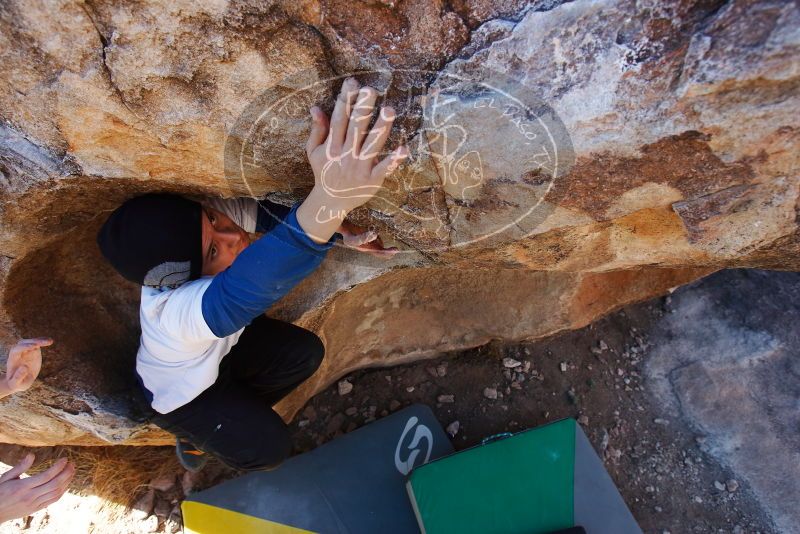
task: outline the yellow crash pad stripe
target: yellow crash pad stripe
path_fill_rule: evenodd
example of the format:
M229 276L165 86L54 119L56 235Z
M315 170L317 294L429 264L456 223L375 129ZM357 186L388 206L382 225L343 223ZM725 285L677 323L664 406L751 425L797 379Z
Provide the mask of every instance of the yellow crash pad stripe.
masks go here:
M185 534L314 534L309 531L221 508L207 504L189 501L183 501L182 508Z

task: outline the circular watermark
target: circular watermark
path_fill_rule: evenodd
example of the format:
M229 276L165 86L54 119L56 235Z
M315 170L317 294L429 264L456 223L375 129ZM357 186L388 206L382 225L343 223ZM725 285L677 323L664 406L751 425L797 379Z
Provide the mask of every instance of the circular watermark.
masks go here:
M501 73L483 69L467 73L401 69L361 71L323 78L315 71L301 71L270 87L244 109L228 135L225 146L225 175L235 193L261 199L269 192L270 199L286 205L305 196L315 182L304 150L311 125L310 107L317 105L329 114L345 80L352 76L377 90L376 114L382 105L390 105L398 112L390 139L381 152L369 156L380 162L402 141L409 148L409 156L388 178L366 205L371 220L388 230L387 236L407 246L400 249L435 256L453 249L494 246L531 236L552 211L552 206L544 200L558 178L566 174L574 163L574 152L567 130L552 108L536 98L535 90ZM271 210L266 203L261 208L278 223L284 210ZM423 91L409 80L425 80Z

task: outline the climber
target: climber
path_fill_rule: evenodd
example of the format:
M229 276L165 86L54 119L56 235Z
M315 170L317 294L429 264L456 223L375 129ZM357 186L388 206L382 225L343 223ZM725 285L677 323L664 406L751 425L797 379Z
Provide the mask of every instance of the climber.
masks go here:
M35 457L33 453L28 453L23 460L0 476L0 524L8 520L24 517L44 508L56 501L66 492L75 472L74 465L65 459L58 459L52 466L38 474L25 478L20 478L33 464ZM0 374L0 398L29 389L36 379L41 368L41 349L54 343L50 338L23 339L9 350L5 374Z
M263 312L319 266L338 234L372 253L390 255L373 233L359 234L343 220L349 212L373 197L385 179L409 154L403 145L378 160L394 120L394 109L383 106L373 128L368 130L378 92L350 78L344 82L330 120L318 106L311 107L312 128L305 148L316 182L307 198L288 209L266 201L209 199L202 203L170 194L151 194L131 199L114 211L97 234L101 251L120 274L142 286L140 312L142 334L136 360L136 376L155 424L176 435L178 457L188 470L201 469L209 453L233 468L252 470L273 468L289 455L291 447L287 426L271 407L315 372L324 356L324 346L316 334L295 325L266 317ZM251 243L249 233L256 229L265 235Z

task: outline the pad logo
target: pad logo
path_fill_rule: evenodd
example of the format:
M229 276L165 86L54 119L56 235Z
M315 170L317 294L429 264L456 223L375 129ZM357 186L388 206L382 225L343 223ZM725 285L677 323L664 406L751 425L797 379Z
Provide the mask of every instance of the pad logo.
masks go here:
M420 443L423 439L426 441L426 450L424 460L417 463L421 465L428 462L432 451L433 441L432 433L428 427L418 422L417 416L412 416L407 422L404 430L397 444L395 452L395 466L402 475L408 475L417 462L416 461L421 452ZM410 442L407 446L403 447L406 437L416 425L416 429ZM401 460L401 449L408 449L410 452L405 460Z

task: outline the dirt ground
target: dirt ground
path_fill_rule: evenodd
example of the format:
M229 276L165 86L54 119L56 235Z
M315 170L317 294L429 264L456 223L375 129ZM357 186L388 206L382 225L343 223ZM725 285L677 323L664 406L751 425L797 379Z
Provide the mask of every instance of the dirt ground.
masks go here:
M457 451L476 444L484 437L501 432L522 430L569 416L578 419L645 533L777 532L748 487L701 450L704 436L693 433L683 421L667 416L650 395L643 378L643 361L650 347L648 332L669 309L669 296L625 308L585 328L534 342L510 345L497 343L423 362L390 368L364 370L346 377L353 390L341 395L337 383L314 398L291 425L298 452L306 451L414 402L430 405L443 427L459 427L452 440ZM42 458L70 454L84 466L82 479L72 485L76 494L29 518L0 526L0 532L172 532L180 530L179 503L185 492L204 488L238 474L213 461L198 477L183 472L175 462L170 448L116 448L87 449L37 449ZM10 465L25 453L21 447L1 446L0 461ZM108 484L129 470L134 472L124 484ZM116 462L110 472L96 468L103 463ZM107 499L76 496L80 493Z

